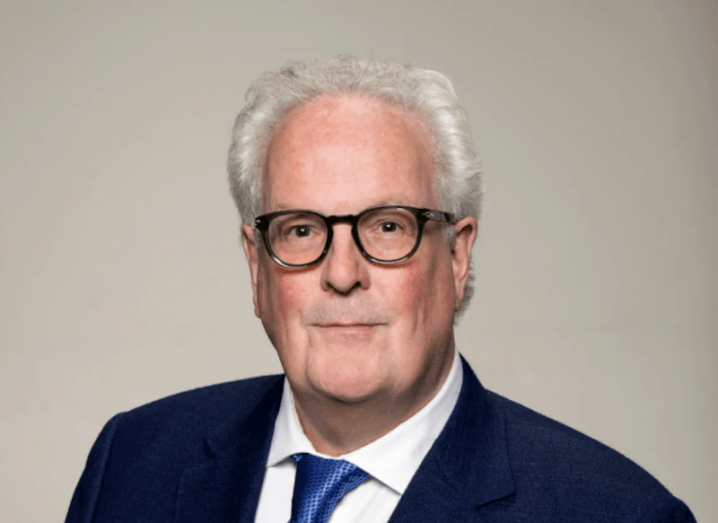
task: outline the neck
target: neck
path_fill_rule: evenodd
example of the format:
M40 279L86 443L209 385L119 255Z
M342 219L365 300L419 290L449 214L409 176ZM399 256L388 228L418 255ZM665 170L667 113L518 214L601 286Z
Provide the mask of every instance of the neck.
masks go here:
M364 446L380 438L416 414L430 402L443 386L450 372L454 354L452 350L439 368L432 368L422 380L409 390L400 395L380 394L354 403L318 394L293 390L295 408L302 427L307 437L317 451L323 454L334 457L346 454Z

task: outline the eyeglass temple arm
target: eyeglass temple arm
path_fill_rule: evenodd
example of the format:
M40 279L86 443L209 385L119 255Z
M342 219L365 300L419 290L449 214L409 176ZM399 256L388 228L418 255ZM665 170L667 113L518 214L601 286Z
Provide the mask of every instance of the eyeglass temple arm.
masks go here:
M432 210L428 210L423 213L424 217L431 220L450 223L452 224L456 222L456 220L451 214L441 211Z

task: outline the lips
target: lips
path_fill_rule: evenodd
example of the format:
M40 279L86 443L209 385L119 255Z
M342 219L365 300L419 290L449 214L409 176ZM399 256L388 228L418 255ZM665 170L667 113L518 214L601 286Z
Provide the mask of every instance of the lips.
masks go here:
M349 319L345 318L334 318L321 321L317 321L313 323L316 326L322 328L368 328L386 324L386 322L381 320L378 318L353 318Z
M376 323L352 322L337 322L333 323L323 324L319 324L316 326L323 328L350 328L373 327L381 324Z
M359 336L363 337L371 334L374 330L374 329L382 324L375 323L353 322L331 322L333 323L317 324L316 326L320 331L332 336L339 336L343 338L348 337L354 337Z

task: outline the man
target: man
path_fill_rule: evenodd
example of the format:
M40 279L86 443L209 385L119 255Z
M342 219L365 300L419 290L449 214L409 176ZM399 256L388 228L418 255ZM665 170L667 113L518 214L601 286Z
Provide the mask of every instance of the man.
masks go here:
M646 522L695 521L687 508L637 465L595 441L484 389L454 346L453 323L470 298L470 253L477 234L480 190L479 169L466 120L449 82L443 75L395 63L341 57L293 65L259 79L248 92L248 104L237 119L229 161L230 184L242 218L242 238L251 273L255 310L278 354L286 376L264 377L204 388L167 398L113 418L96 441L70 507L68 522L387 522L563 522L596 521Z

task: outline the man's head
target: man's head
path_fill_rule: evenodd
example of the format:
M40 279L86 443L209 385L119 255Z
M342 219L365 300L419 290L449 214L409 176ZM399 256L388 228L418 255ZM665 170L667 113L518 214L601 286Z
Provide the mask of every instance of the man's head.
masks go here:
M243 240L252 275L255 309L276 349L292 387L300 397L327 397L347 403L378 399L412 410L426 403L446 376L453 349L453 321L466 296L471 247L476 235L480 189L479 170L465 119L446 77L398 64L341 57L329 60L289 66L278 73L261 78L250 90L248 107L238 117L229 163L231 186L243 220ZM345 220L323 227L322 218L306 212L294 223L278 211L301 210L328 216L356 215L376 206L406 206L445 211L455 216L456 224L438 219L424 219L422 236L414 253L399 263L378 263L372 256L390 260L395 258L381 242L401 230L420 227L408 208L375 223L365 215L354 228ZM286 235L306 246L313 237L327 250L322 258L307 266L291 267L314 261L316 252L306 255L279 247ZM260 213L264 218L267 240L261 244L253 222ZM281 228L267 225L268 220L289 224ZM329 228L333 234L330 245L325 243ZM372 244L372 234L383 237Z
M228 167L230 187L243 223L252 225L259 214L262 178L272 137L277 126L292 109L322 95L348 93L374 98L416 114L423 122L429 137L435 168L435 189L442 208L457 217L472 216L478 220L481 212L482 187L480 162L475 150L465 111L460 105L450 80L440 73L397 62L360 59L350 56L338 56L332 58L290 64L275 73L266 73L253 83L246 95L247 104L237 117L228 159ZM467 308L473 293L471 272L463 303L457 317Z

